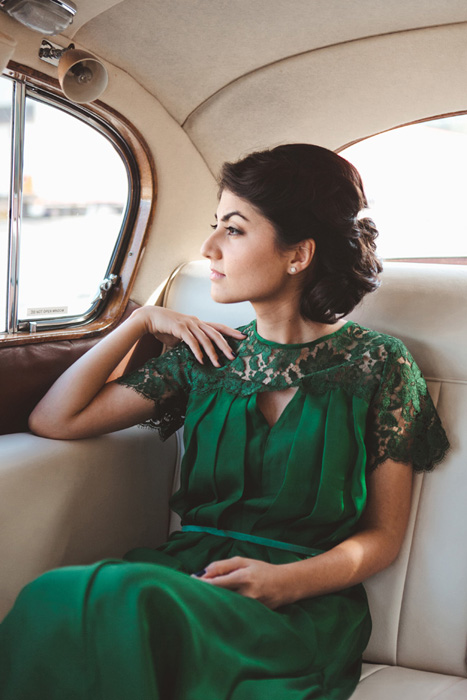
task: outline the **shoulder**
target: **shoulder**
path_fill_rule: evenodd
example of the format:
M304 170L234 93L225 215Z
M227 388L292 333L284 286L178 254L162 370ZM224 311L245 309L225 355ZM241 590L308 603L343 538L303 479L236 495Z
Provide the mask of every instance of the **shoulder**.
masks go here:
M419 367L403 341L391 335L363 327L356 323L352 322L349 329L349 338L354 346L352 358L363 374L371 376L374 383L374 389L380 388L385 390L391 387L395 392L398 388L411 386L422 392L426 392L426 384Z
M360 337L365 350L365 354L369 361L369 365L373 364L372 373L375 380L375 386L376 392L373 396L386 405L397 403L397 405L418 405L421 398L429 394L425 378L415 360L403 341L396 337L354 324L355 328L355 337Z
M349 329L349 335L360 351L385 361L413 362L413 358L410 352L405 345L402 340L391 335L367 328L355 322L350 322Z

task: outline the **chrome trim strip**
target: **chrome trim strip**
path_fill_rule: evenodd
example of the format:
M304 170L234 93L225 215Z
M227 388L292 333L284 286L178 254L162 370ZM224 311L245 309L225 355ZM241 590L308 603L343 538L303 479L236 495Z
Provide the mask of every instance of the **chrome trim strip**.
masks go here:
M26 88L23 82L15 80L13 84L12 115L11 175L10 186L10 207L9 226L7 288L7 305L6 332L10 334L18 332L18 306L21 227L22 195L24 151L25 107L25 98Z
M77 11L77 7L76 7L75 3L69 0L50 0L52 4L54 4L60 7L70 13L74 17ZM0 9L7 7L10 1L11 0L0 0Z
M51 0L52 3L62 8L68 12L74 17L77 11L77 9L74 3L72 2L67 2L63 0Z
M18 331L34 332L56 328L61 328L78 325L84 325L91 322L94 318L113 288L118 286L120 282L120 277L116 275L110 275L110 277L105 279L100 283L98 292L93 300L89 309L83 314L79 316L65 316L61 318L54 317L50 318L20 321Z
M101 307L102 303L100 299L96 299L88 310L83 314L79 316L67 316L60 318L56 317L52 318L18 321L18 331L27 332L32 332L32 325L35 325L35 331L59 329L79 325L85 325L93 321Z

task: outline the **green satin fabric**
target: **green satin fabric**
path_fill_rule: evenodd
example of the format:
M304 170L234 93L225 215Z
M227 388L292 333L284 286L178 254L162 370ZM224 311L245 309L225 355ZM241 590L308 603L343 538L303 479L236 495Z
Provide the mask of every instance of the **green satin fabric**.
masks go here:
M337 700L350 697L359 674L361 648L368 636L369 630L364 593L360 587L272 611L256 601L242 597L233 592L213 587L174 568L177 560L161 557L154 551L152 563L108 561L85 567L70 567L46 573L23 590L15 607L0 628L0 688L2 700L235 700Z
M364 437L368 408L366 401L339 389L329 391L321 395L312 395L299 388L274 426L270 427L257 405L257 395L237 396L220 389L215 395L191 394L185 425L186 452L183 460L180 489L172 499L171 506L180 515L183 525L205 526L248 533L305 547L325 550L349 536L353 531L366 503L366 451Z
M131 552L125 562L106 561L90 567L77 567L49 572L25 588L0 630L0 697L4 700L42 699L173 700L346 700L358 683L362 653L369 639L371 624L364 588L360 585L335 594L305 600L271 611L260 603L228 590L215 588L190 575L216 560L239 556L280 564L297 562L309 556L309 551L324 550L352 533L366 499L364 428L368 408L364 401L338 390L314 397L299 389L271 429L256 404L256 396L238 397L220 389L214 395L192 395L185 428L186 448L179 491L171 500L188 531L174 533L157 551L144 549ZM246 534L244 539L219 536L219 529ZM266 545L262 539L290 543L290 550ZM202 529L211 527L217 535Z

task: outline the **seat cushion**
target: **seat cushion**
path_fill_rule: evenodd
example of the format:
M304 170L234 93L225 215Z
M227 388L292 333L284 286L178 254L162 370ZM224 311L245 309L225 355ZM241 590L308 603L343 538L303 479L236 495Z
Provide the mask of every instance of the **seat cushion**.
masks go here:
M350 700L435 700L467 700L467 679L456 676L433 673L395 666L390 666L371 664L363 664L361 679L359 685Z

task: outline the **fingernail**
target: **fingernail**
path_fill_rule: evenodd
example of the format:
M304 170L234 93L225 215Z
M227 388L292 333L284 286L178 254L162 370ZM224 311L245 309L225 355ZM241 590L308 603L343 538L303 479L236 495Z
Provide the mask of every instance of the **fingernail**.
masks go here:
M204 569L202 570L197 572L193 574L192 575L192 576L199 577L203 576L206 572L206 569Z

